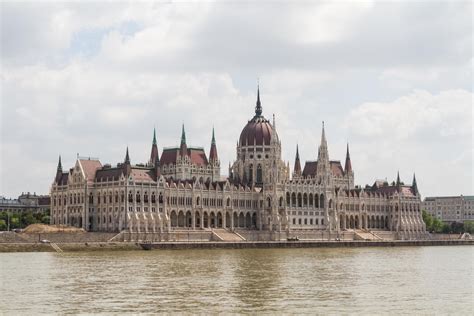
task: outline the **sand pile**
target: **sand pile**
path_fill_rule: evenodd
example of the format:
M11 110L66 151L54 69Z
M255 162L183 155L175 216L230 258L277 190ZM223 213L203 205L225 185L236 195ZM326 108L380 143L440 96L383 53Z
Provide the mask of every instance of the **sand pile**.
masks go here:
M36 224L31 224L22 231L25 233L54 233L63 232L70 233L85 232L85 230L81 228L73 227L65 225L56 225Z

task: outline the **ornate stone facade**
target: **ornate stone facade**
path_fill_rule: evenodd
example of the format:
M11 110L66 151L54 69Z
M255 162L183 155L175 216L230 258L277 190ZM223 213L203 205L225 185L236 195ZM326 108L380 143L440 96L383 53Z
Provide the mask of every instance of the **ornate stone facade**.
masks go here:
M377 180L373 185L362 188L354 185L354 176L348 146L344 168L339 161L330 160L324 125L322 129L321 140L316 161L308 161L302 170L297 147L293 173L281 157L281 143L278 136L274 116L272 123L263 116L260 95L258 90L255 114L244 127L237 144L235 162L229 166L229 175L227 179L221 179L216 143L213 130L209 160L202 148L191 148L187 146L183 125L180 147L165 148L159 158L155 132L149 163L132 165L128 151L123 162L114 167L102 164L96 159L77 159L75 166L67 172L63 172L60 159L55 179L51 188L51 224L69 224L93 231L161 232L178 229L239 228L266 231L315 230L341 231L346 230L384 230L397 232L411 236L424 233L425 228L420 209L420 198L415 178L411 186L404 185L399 178L391 184Z

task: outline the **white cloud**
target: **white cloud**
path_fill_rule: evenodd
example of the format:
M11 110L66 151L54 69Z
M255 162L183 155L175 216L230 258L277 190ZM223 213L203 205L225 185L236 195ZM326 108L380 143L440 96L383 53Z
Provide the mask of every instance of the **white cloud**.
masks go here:
M322 2L311 4L267 3L258 4L222 3L191 4L187 3L44 3L34 4L1 2L1 129L0 194L14 196L23 191L47 192L58 154L62 152L65 166L72 165L76 153L100 157L105 162L115 163L123 158L124 148L129 144L133 162L147 161L153 126L157 127L159 147L178 144L181 122L185 122L189 144L209 147L211 128L215 126L222 171L226 172L227 163L235 158L235 143L244 125L254 112L256 78L260 77L264 114L269 118L275 112L284 156L292 165L297 141L303 161L316 158L322 120L326 121L331 159L344 159L345 143L349 139L358 183L370 182L376 177L396 175L396 170L422 169L418 180L428 193L470 193L466 168L472 170L471 144L465 145L472 135L472 120L467 119L472 103L472 29L471 4L338 3ZM35 167L35 173L18 174L25 166ZM440 181L456 174L456 182ZM420 157L432 162L420 164ZM95 47L85 53L85 47Z
M473 93L463 90L447 90L434 95L426 91L415 91L392 102L377 102L365 103L353 109L345 119L345 127L354 138L354 146L356 153L351 156L356 160L362 158L359 164L354 163L354 167L366 182L371 180L366 176L374 170L388 170L392 172L388 176L394 176L396 169L401 169L405 176L405 180L409 180L410 172L416 171L421 182L422 194L472 194L472 121ZM379 176L387 176L386 172Z

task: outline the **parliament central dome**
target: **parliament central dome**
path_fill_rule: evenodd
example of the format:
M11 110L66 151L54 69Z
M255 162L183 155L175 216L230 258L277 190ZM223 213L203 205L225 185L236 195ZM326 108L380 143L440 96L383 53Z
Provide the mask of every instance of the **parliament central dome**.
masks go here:
M257 99L255 111L255 116L249 121L241 132L239 142L240 146L253 146L254 144L258 146L266 145L270 145L272 133L273 133L273 127L269 121L262 114L262 108L260 100L259 90L258 88L257 95Z

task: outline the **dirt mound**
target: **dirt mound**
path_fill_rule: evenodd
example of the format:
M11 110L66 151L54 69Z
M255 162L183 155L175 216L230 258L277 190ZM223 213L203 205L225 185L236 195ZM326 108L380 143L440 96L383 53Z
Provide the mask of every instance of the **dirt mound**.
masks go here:
M72 233L85 232L85 230L81 228L73 227L65 225L56 225L36 224L31 224L23 230L23 233L57 233L61 232Z

